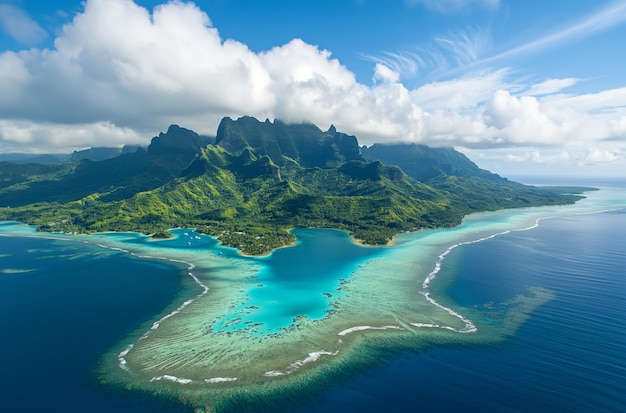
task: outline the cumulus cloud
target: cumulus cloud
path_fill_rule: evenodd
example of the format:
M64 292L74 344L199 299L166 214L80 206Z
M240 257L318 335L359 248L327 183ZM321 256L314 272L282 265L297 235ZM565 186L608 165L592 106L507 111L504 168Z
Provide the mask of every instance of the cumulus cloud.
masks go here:
M491 95L502 88L506 87L506 83L505 78L507 74L507 70L500 70L498 71L475 74L474 75L448 81L428 83L410 92L415 103L428 110L447 109L456 111L475 107L484 101Z
M615 162L620 161L624 159L624 155L618 151L612 150L594 149L590 149L587 153L584 162L586 164L612 163Z
M378 62L375 67L375 71L374 75L373 80L376 81L380 80L384 82L397 82L400 76L399 73L391 69L385 65Z
M569 125L557 122L558 120L551 117L541 108L541 104L536 98L528 96L517 97L504 90L498 90L491 97L487 103L484 113L486 123L497 129L504 140L513 143L531 143L539 145L545 145L554 144L562 141L563 135L567 133Z
M413 141L438 146L455 146L469 149L531 147L547 150L580 151L592 146L599 151L588 154L589 161L618 158L626 146L626 88L581 95L568 95L561 92L576 82L573 78L546 80L524 89L511 80L511 71L505 69L479 72L455 79L428 83L414 89L404 86L399 70L382 62L374 64L372 84L358 83L354 74L329 52L298 38L257 54L237 40L223 40L207 14L191 3L172 2L158 6L151 12L129 0L88 0L83 11L64 27L50 50L34 49L0 53L0 151L21 151L58 152L93 146L144 143L173 122L205 134L214 134L220 119L225 116L249 115L292 122L312 122L324 128L333 123L340 130L357 135L364 144L385 141ZM581 155L553 159L562 162L586 158ZM528 161L543 162L542 156L527 156Z
M68 153L76 149L103 146L103 141L109 146L121 146L127 144L145 144L145 137L140 135L135 131L129 128L120 128L108 122L98 122L87 124L75 124L67 125L38 123L27 121L10 121L0 120L0 140L8 153L14 152L27 153L39 153L43 152Z
M268 91L269 77L258 57L243 44L233 41L222 41L216 29L211 27L209 18L194 5L176 2L158 6L152 15L129 0L91 0L86 3L85 11L64 27L62 35L55 40L55 50L30 50L18 54L6 53L0 56L0 68L8 65L20 67L21 79L13 84L14 95L0 97L0 107L4 113L16 118L34 118L54 122L67 123L109 120L129 125L149 125L157 116L172 117L191 114L201 115L213 111L246 111L254 114L272 106L271 95Z
M20 44L27 46L35 46L48 37L48 33L36 22L30 18L28 14L18 7L8 4L0 4L0 27L3 31Z

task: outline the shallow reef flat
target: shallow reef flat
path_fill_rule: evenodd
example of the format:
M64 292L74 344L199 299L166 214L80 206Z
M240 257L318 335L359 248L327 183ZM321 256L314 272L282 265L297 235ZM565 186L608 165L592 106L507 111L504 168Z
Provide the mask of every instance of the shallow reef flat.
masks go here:
M472 345L498 342L513 334L535 309L553 298L552 291L530 287L525 293L503 303L491 303L488 309L462 308L441 295L435 284L436 277L448 254L456 248L513 231L529 230L539 225L540 220L554 216L587 213L623 206L609 191L598 191L576 205L495 211L468 216L457 228L427 230L398 236L392 247L380 248L376 253L343 266L345 273L336 278L335 290L326 293L328 304L323 317L310 318L305 314L296 315L286 327L261 335L254 322L254 314L262 315L264 308L252 299L266 265L263 260L222 253L220 249L184 248L168 248L135 234L59 236L126 252L142 258L164 260L181 267L189 282L183 294L159 315L123 340L101 359L99 374L101 382L179 400L202 411L245 410L270 410L291 400L309 396L343 375L379 362L381 355L398 350L417 350L430 345ZM220 321L241 322L233 314L247 308L249 312L241 316L250 322L241 328L228 330ZM310 265L306 261L291 265ZM354 246L349 238L344 243ZM292 248L307 248L306 244Z

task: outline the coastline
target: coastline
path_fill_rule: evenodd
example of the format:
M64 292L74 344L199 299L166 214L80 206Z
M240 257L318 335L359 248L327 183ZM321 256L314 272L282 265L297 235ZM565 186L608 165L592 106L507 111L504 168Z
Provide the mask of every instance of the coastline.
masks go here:
M584 200L576 204L562 207L536 207L523 210L504 210L467 216L460 227L424 231L400 235L394 248L388 248L382 258L369 261L352 272L341 288L345 295L332 300L336 311L320 321L298 320L298 325L281 335L262 339L251 339L244 334L224 335L203 333L207 318L220 315L220 308L227 308L246 294L241 290L259 270L258 266L224 257L207 256L197 263L198 252L181 250L166 253L170 258L194 265L188 272L206 284L207 289L173 315L159 319L157 328L148 327L151 334L128 350L128 340L116 347L103 361L101 376L104 382L150 391L162 391L172 397L182 397L194 406L217 405L230 393L239 394L247 386L253 386L246 398L273 392L288 392L301 386L314 386L341 373L341 369L366 363L362 348L392 347L418 349L430 342L491 342L501 340L523 322L523 316L550 298L548 293L539 291L533 296L520 299L511 312L514 321L494 329L471 318L477 315L470 310L455 308L454 312L476 322L478 331L467 334L463 320L430 302L423 292L426 279L443 260L437 260L451 246L473 242L508 231L529 229L536 225L537 219L557 215L595 212L597 207L581 205ZM238 269L229 273L229 282L220 282L220 268L226 263ZM86 242L99 238L95 235L60 235L64 239ZM123 240L113 240L105 238L109 248L131 249ZM148 248L132 244L132 253L155 252ZM125 351L124 356L132 375L120 367L120 354ZM191 340L187 343L172 342L172 336ZM195 349L204 349L201 357L193 354ZM154 259L163 258L146 254L140 258ZM242 357L246 358L245 368L241 369ZM215 369L215 361L223 364Z

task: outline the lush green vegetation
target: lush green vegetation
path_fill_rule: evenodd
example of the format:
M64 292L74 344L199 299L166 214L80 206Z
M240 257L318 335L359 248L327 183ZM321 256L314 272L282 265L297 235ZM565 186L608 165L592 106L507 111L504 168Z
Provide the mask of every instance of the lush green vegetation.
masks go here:
M195 227L248 254L262 254L295 241L288 229L294 227L327 227L345 229L367 244L386 244L396 233L432 227L457 225L465 214L475 211L536 205L572 203L581 198L570 189L553 188L543 189L515 183L480 169L461 154L451 149L434 149L418 145L360 148L355 137L339 133L332 127L325 132L312 125L288 125L278 122L260 122L253 118L245 117L236 121L226 118L222 121L214 144L188 130L175 126L154 139L149 147L98 162L86 160L54 165L30 165L0 164L0 219L11 219L38 226L41 231L81 232L138 231L158 237L168 237L167 229L175 227Z

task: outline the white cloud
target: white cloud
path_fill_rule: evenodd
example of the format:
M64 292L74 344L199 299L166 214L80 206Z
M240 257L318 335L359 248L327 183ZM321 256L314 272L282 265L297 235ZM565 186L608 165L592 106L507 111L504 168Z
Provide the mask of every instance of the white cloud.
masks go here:
M626 21L626 2L622 0L616 2L610 3L595 13L581 20L562 29L538 38L532 41L510 49L497 55L484 60L485 63L508 57L538 51L562 42L570 41L573 39L587 36L606 29Z
M231 114L248 113L255 115L265 113L274 105L269 76L258 57L243 44L233 41L222 41L216 29L210 26L210 19L193 4L174 2L157 7L152 15L129 0L90 0L86 4L84 13L79 14L55 41L55 49L23 51L16 55L8 52L0 55L0 69L4 69L1 78L16 77L13 67L20 68L20 77L12 80L13 93L0 95L0 112L9 118L38 120L51 123L78 123L106 121L143 130L166 126L192 116L197 119L227 113ZM213 125L205 125L202 132L214 131Z
M12 38L21 44L28 46L35 46L48 37L48 33L36 22L29 17L28 14L18 7L8 4L0 4L0 28Z
M308 44L298 38L283 46L275 47L259 56L271 82L269 92L273 98L273 105L268 116L275 117L288 122L313 122L323 127L334 122L340 128L348 124L361 121L366 106L362 104L367 94L367 87L357 83L353 74L332 57L329 52Z
M468 29L466 30L458 30L450 33L444 36L437 36L434 40L440 49L446 51L453 61L459 65L472 63L478 60L487 48L490 43L488 33L484 31Z
M411 95L415 103L428 110L446 109L451 110L461 110L469 108L475 108L486 100L486 98L500 89L507 86L505 80L507 74L507 70L500 70L492 72L475 74L472 76L446 81L429 83L411 91Z
M506 153L503 158L511 162L523 163L550 164L559 164L570 161L576 158L576 155L564 150L533 150L531 151L521 151L513 153Z
M0 90L3 91L1 99L8 101L10 101L19 97L20 89L20 85L28 81L29 77L28 70L23 60L16 54L12 52L6 52L0 55L0 77Z
M40 153L43 148L46 152L69 153L76 149L103 146L121 146L127 144L145 144L145 137L140 135L135 131L129 128L120 128L108 122L98 122L86 124L61 125L57 124L36 123L28 121L12 121L0 120L0 141L6 149L6 153L16 152L27 153Z
M552 104L567 108L571 108L581 112L586 112L623 107L626 107L626 87L619 88L607 90L595 93L585 94L576 96L564 95L557 95L547 98L546 101Z
M158 7L151 13L129 0L89 0L81 13L65 26L51 50L33 49L17 53L5 52L0 57L0 151L65 152L90 146L148 143L150 138L173 122L205 134L214 134L221 117L247 115L293 122L312 122L325 129L333 122L339 130L356 135L364 145L378 141L412 141L438 146L457 146L479 151L486 148L528 148L524 154L510 149L513 158L535 163L570 163L616 159L626 152L626 87L577 96L560 93L577 79L550 79L523 89L510 79L513 72L507 69L479 72L452 80L427 83L411 91L401 81L402 72L380 60L374 67L372 85L359 84L353 73L327 51L298 39L257 54L236 40L223 40L207 15L191 3L172 2ZM587 155L583 152L591 146L598 151Z
M544 163L555 164L564 162L568 161L572 159L572 155L566 151L560 150L562 151L551 152L553 153L548 152L548 153L540 151L533 151L530 155L529 160L536 163Z
M398 72L394 71L385 65L378 62L375 66L375 71L373 79L375 81L380 80L384 82L397 82L400 76Z
M418 73L420 67L426 66L426 61L417 53L404 51L402 52L386 52L378 56L370 55L363 55L363 58L370 61L388 68L394 72L398 73L403 77L410 77Z
M378 55L363 55L364 59L383 65L398 73L404 78L410 78L418 75L438 75L455 67L469 65L480 59L490 43L488 31L468 28L469 29L452 31L444 35L435 36L432 42L423 47L419 47L392 52L384 52Z
M484 113L486 123L496 128L504 140L510 144L519 144L552 145L560 143L569 131L570 125L549 116L543 109L540 102L536 98L528 96L517 97L512 95L507 90L497 90L487 103Z
M556 93L573 85L577 83L579 79L573 78L566 78L562 79L548 79L542 82L535 84L531 85L530 89L523 94L534 96L541 95L547 95Z
M590 149L587 153L584 162L586 164L612 163L623 160L625 156L619 151L612 150L594 149Z

